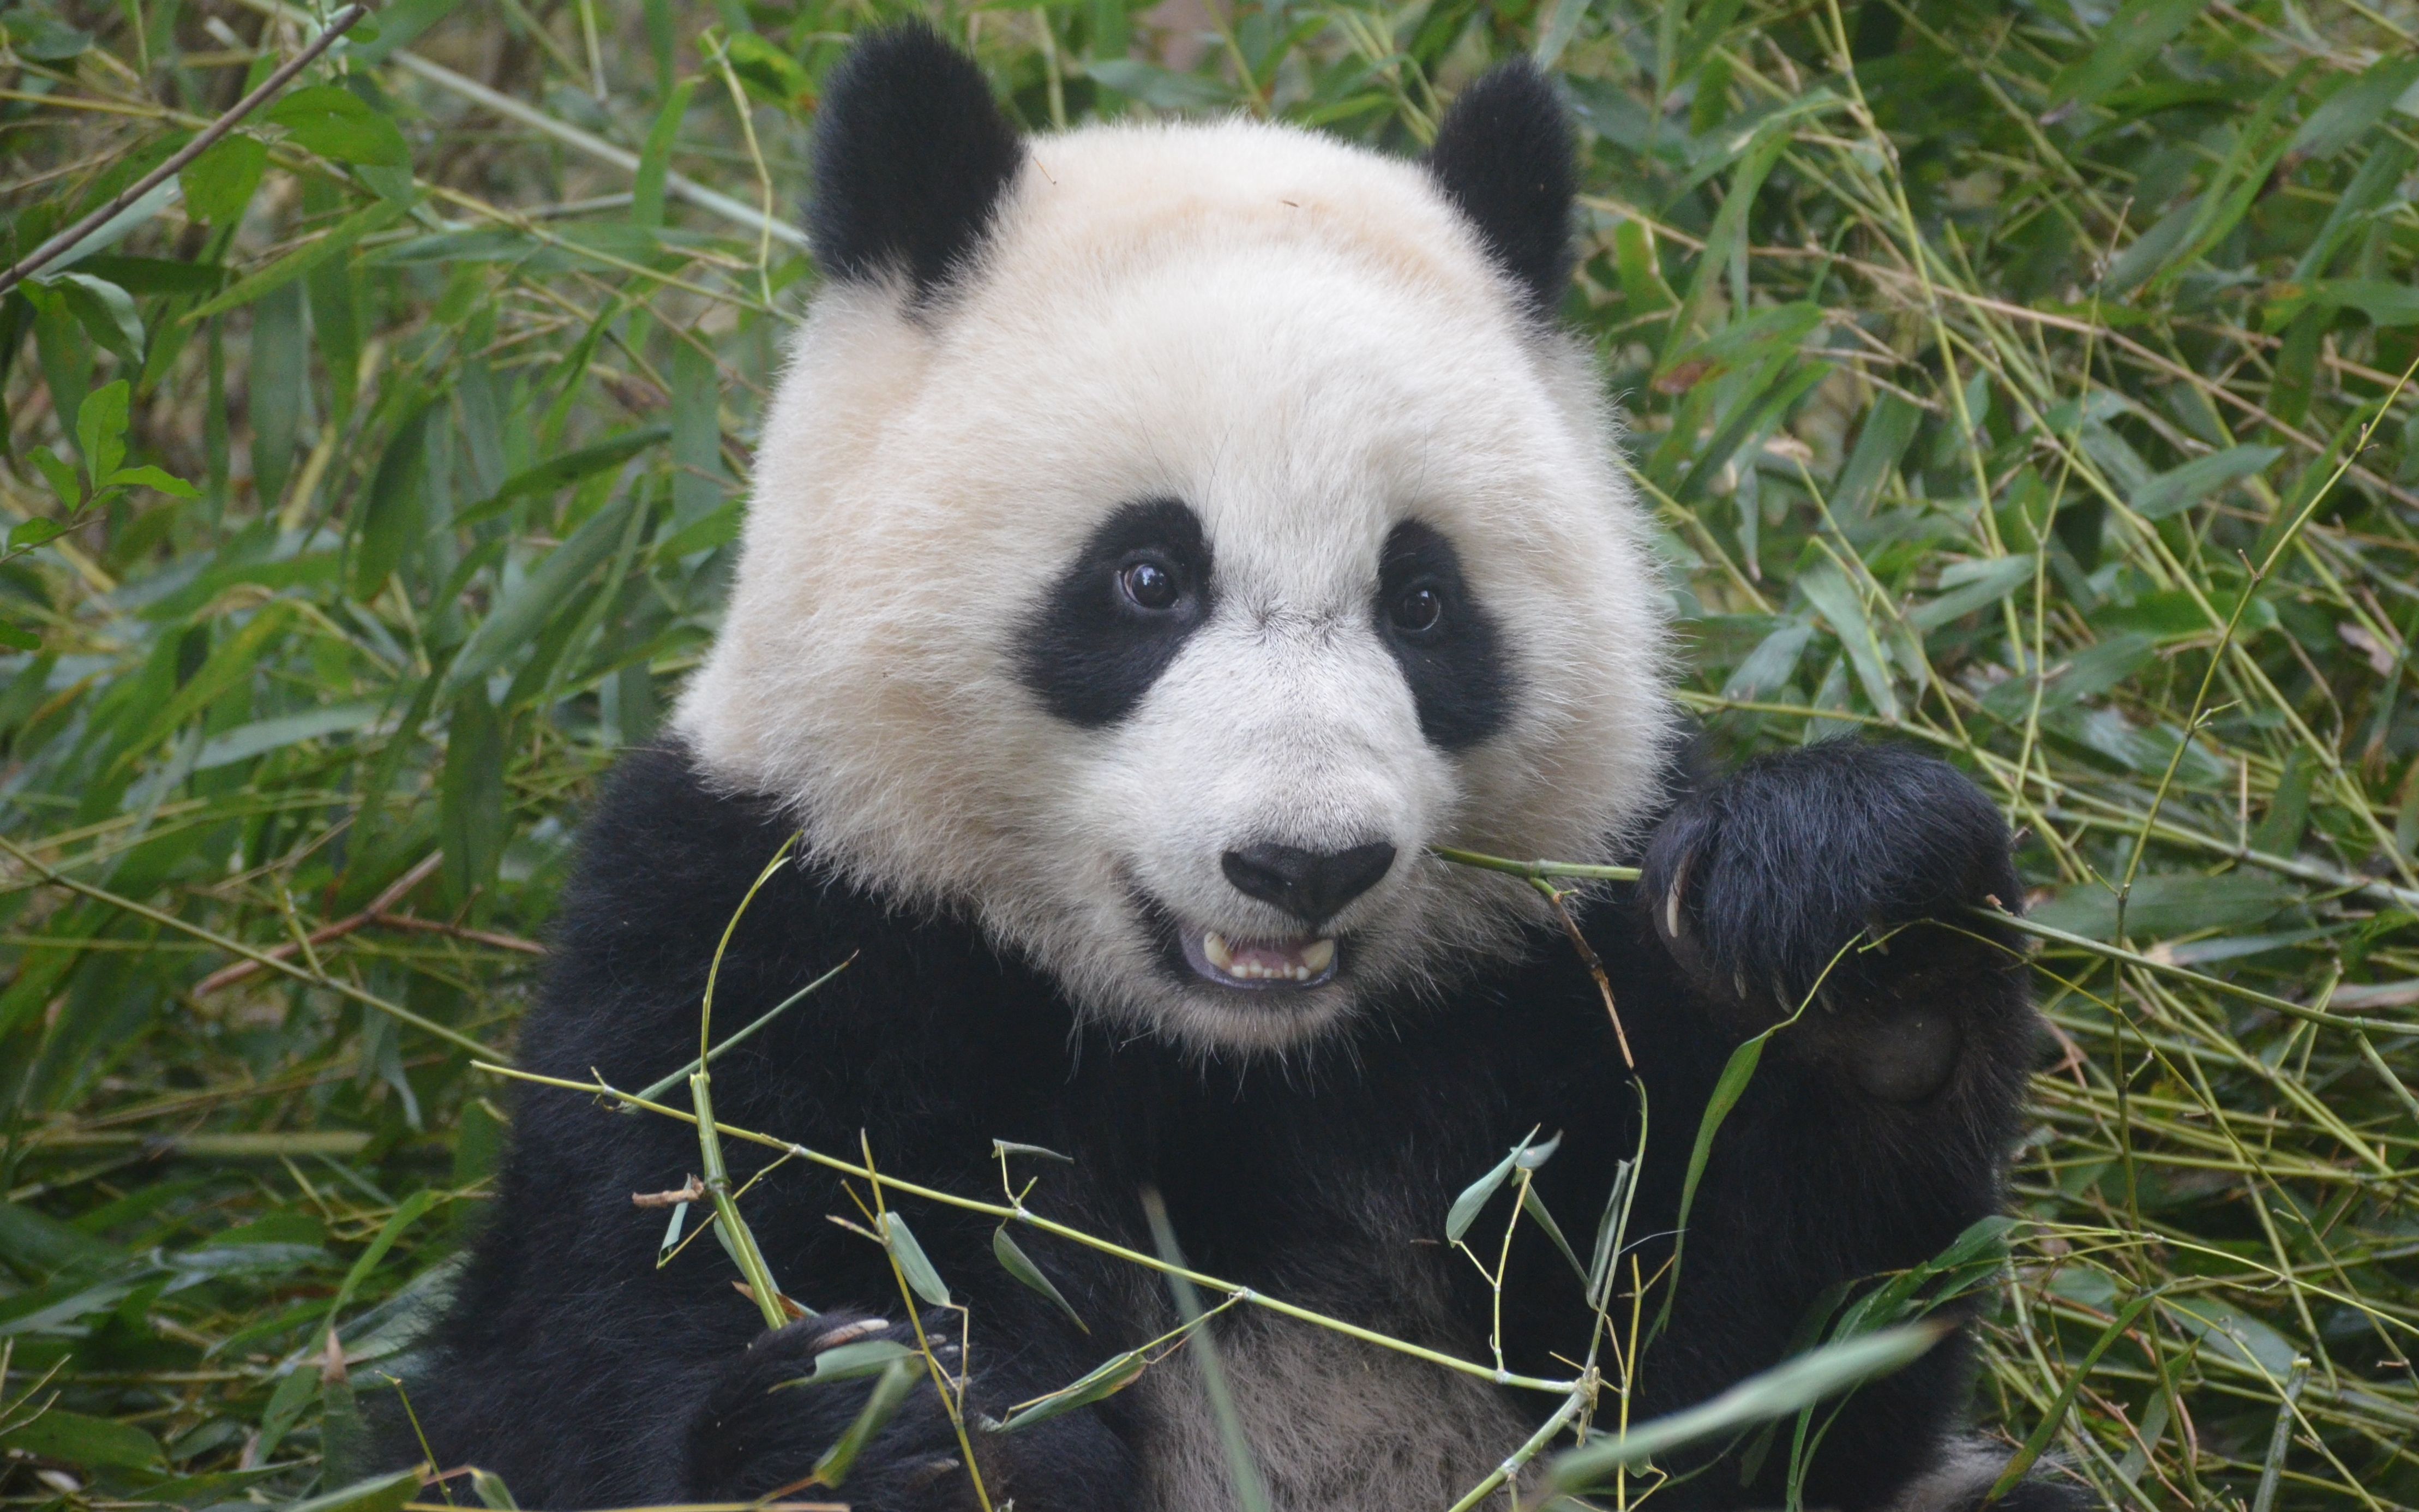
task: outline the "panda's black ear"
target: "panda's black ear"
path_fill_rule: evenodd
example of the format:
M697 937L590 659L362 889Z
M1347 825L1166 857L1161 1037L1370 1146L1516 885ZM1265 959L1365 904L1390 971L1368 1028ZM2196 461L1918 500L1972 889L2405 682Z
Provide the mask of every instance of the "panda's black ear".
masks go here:
M1548 79L1533 62L1523 57L1499 66L1464 89L1444 116L1425 166L1445 194L1475 226L1490 256L1524 291L1534 313L1549 320L1558 310L1572 270L1571 217L1577 184L1576 141L1572 121Z
M864 282L904 274L919 299L942 284L979 244L992 217L1025 160L1024 146L974 62L919 22L864 35L828 76L819 112L813 157L815 179L808 225L812 248L827 277Z

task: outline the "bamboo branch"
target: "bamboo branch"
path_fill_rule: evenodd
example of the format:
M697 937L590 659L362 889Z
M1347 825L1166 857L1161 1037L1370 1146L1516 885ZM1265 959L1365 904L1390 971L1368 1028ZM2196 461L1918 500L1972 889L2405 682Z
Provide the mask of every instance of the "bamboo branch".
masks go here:
M1037 1214L1027 1208L967 1197L885 1174L877 1178L884 1187L926 1200L1001 1220L1023 1223L1055 1236L1162 1273L1180 1276L1200 1288L1377 1346L1503 1386L1566 1396L1579 1383L1520 1375L1401 1340L1159 1258ZM698 1114L637 1097L598 1080L581 1082L544 1075L489 1061L479 1061L474 1069L527 1083L590 1094L635 1108L697 1125ZM775 1149L840 1174L871 1182L878 1177L868 1167L768 1134L716 1121L714 1128L719 1135Z
M324 926L304 937L313 948L339 939L379 918L438 870L442 860L442 850L432 852L377 895L367 906L349 918ZM245 959L211 974L195 986L193 994L199 998L252 977L266 968L262 961ZM290 942L269 949L264 954L278 960L289 960L300 950L300 942Z
M369 13L362 5L353 4L337 13L312 42L171 156L103 205L42 243L0 275L1 295L69 251L207 151L328 50L347 30Z
M60 873L5 837L0 835L0 848L34 872L43 883L56 886L190 936L306 983L320 986L481 1057L494 1057L501 1054L470 1036L332 976L309 971L270 952L225 936L172 914Z
M396 50L385 61L510 120L535 131L581 154L635 174L639 166L639 155L408 51ZM798 248L809 245L804 231L675 172L666 173L666 192L720 218ZM308 14L279 0L239 0L249 8L266 15L307 23Z

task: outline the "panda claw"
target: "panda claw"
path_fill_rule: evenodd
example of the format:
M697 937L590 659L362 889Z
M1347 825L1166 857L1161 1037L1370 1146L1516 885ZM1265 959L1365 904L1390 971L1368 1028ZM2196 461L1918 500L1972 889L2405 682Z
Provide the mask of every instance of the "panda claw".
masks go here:
M1665 900L1664 912L1664 931L1668 938L1676 944L1685 940L1682 903L1694 856L1692 853L1681 860L1676 868Z
M955 1456L944 1456L929 1460L912 1472L909 1477L909 1485L920 1489L962 1469L962 1461Z
M866 1318L839 1325L818 1338L815 1349L817 1354L888 1332L893 1326L888 1320L878 1318Z

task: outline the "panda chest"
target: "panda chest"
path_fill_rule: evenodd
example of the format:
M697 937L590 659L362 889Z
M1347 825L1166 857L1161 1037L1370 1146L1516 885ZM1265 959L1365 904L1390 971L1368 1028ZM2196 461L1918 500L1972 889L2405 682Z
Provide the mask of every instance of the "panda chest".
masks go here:
M1519 1398L1488 1380L1249 1304L1225 1309L1208 1327L1237 1427L1275 1512L1445 1512L1522 1444L1535 1426ZM1445 1204L1439 1169L1485 1168L1482 1150L1456 1161L1402 1140L1356 1168L1301 1165L1301 1151L1336 1149L1333 1132L1283 1127L1272 1122L1236 1140L1236 1148L1259 1150L1257 1201L1246 1217L1201 1206L1175 1214L1178 1231L1220 1235L1196 1259L1207 1269L1326 1317L1467 1360L1486 1360L1487 1315L1456 1273L1463 1259L1435 1238ZM1140 1471L1139 1512L1240 1512L1232 1453L1203 1376L1201 1351L1188 1344L1163 1358L1131 1387L1125 1429ZM1155 1277L1132 1297L1133 1316L1153 1335L1175 1324ZM1282 1129L1283 1136L1255 1148L1251 1138Z
M1255 1312L1218 1334L1219 1362L1242 1435L1275 1512L1407 1512L1451 1507L1504 1459L1529 1433L1504 1392L1485 1381L1288 1318ZM1196 1363L1181 1350L1137 1381L1144 1426L1139 1452L1147 1512L1236 1512L1231 1457Z
M1212 1321L1216 1361L1255 1466L1275 1512L1439 1512L1453 1505L1520 1444L1530 1432L1510 1395L1488 1381L1271 1311L1247 1305L1227 1310ZM1420 1227L1399 1203L1372 1197L1346 1204L1361 1213L1355 1243L1332 1227L1295 1249L1289 1275L1267 1274L1269 1293L1388 1335L1472 1359L1485 1349L1454 1300L1449 1269L1455 1257L1441 1245L1413 1242ZM1186 1347L1163 1359L1132 1387L1145 1512L1237 1512L1231 1457L1195 1350ZM1304 1250L1317 1251L1316 1267L1300 1265Z

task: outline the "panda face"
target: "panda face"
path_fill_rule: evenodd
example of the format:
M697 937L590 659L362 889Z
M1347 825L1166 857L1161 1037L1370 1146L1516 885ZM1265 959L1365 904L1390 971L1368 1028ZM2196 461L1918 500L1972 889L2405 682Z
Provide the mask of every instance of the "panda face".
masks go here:
M1442 532L1416 519L1338 522L1325 571L1289 573L1220 561L1198 513L1176 499L1119 507L1095 530L1025 624L1018 671L1054 717L1094 732L1093 781L1070 791L1070 829L1088 827L1114 864L1181 1018L1214 1038L1279 1039L1348 1003L1357 978L1381 979L1407 957L1400 936L1425 840L1456 796L1455 752L1483 741L1510 718L1513 688L1495 628ZM1231 505L1229 534L1250 538L1253 509Z
M1435 845L1601 858L1652 803L1670 718L1663 688L1663 596L1611 455L1592 365L1530 316L1465 221L1421 169L1278 127L1230 125L1098 129L1037 142L971 260L937 293L896 276L834 284L817 301L764 430L742 568L721 639L683 701L678 725L712 773L792 802L817 859L909 905L960 909L1057 980L1082 1010L1209 1051L1280 1050L1365 1014L1414 1011L1425 992L1513 946L1534 901L1431 857Z

